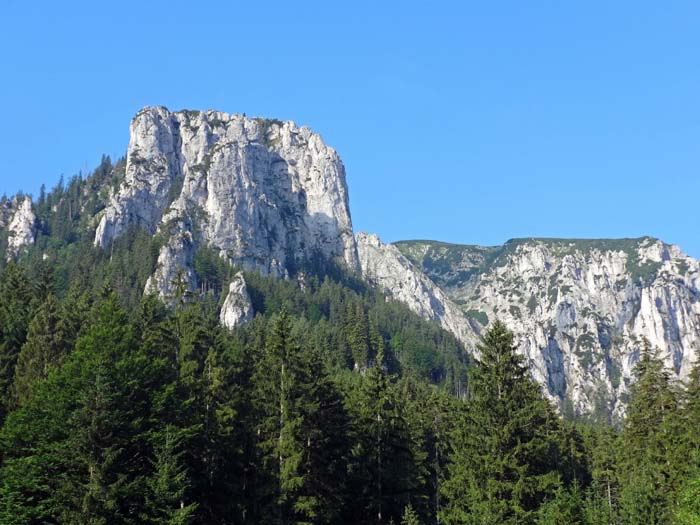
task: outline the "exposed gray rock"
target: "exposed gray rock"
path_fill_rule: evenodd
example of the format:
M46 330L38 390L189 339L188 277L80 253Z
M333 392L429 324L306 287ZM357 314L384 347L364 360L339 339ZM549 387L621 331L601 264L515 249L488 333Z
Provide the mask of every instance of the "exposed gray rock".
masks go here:
M273 275L287 277L295 264L319 256L344 262L352 271L358 269L357 255L350 217L344 167L337 153L306 127L297 127L294 123L255 119L213 111L199 112L187 111L175 112L160 107L144 109L132 120L125 179L105 211L96 230L95 244L105 246L132 224L176 238L164 246L159 257L159 273L151 282L164 296L173 269L188 262L188 255L179 253L184 233L190 232L192 245L207 244L218 250L221 256L232 263Z
M495 247L462 246L428 241L409 241L386 246L376 236L360 233L353 235L344 167L337 153L307 128L291 123L214 112L170 111L160 107L141 110L131 123L125 178L100 216L94 243L105 247L132 224L164 237L157 268L146 285L170 303L174 301L176 280L182 276L189 291L197 290L197 277L192 267L195 250L204 244L215 249L228 263L286 278L303 262L319 256L341 262L423 317L436 322L454 334L473 352L480 333L498 317L515 332L518 348L529 361L533 375L559 404L584 414L600 407L621 416L643 337L651 341L680 379L685 379L700 350L700 265L677 248L653 239L590 240L520 239ZM29 200L16 206L0 205L0 225L11 232L8 253L15 254L34 241L34 219ZM227 326L235 326L252 316L244 280L237 277L230 287L220 319ZM304 276L296 276L303 288Z
M612 240L575 240L529 239L511 241L502 247L477 247L418 241L397 243L398 247L461 307L463 316L479 322L471 324L480 331L498 317L515 333L520 350L528 359L533 375L562 406L567 402L579 413L592 412L601 399L618 416L624 412L624 396L632 379L632 370L638 358L643 338L648 339L680 379L685 379L700 351L700 266L697 260L683 254L679 248L651 238Z
M6 256L8 260L20 254L25 248L34 244L35 238L35 228L36 218L32 208L31 197L27 196L19 202L15 202L13 207L14 211L7 227L8 232L8 236Z
M458 306L453 303L441 289L426 276L393 245L382 243L377 235L359 232L356 236L357 248L363 276L369 283L379 288L389 297L404 303L415 313L429 320L437 322L445 329L451 332L464 343L472 346L477 338Z
M147 293L156 293L166 304L173 305L177 302L177 293L178 279L183 279L185 293L190 293L197 289L197 279L192 264L195 249L191 232L185 230L172 234L165 245L161 249L158 257L156 271L147 281L145 289Z
M229 286L229 290L220 313L220 321L222 325L230 329L247 322L253 319L254 314L251 299L249 295L244 277L242 272L238 272Z

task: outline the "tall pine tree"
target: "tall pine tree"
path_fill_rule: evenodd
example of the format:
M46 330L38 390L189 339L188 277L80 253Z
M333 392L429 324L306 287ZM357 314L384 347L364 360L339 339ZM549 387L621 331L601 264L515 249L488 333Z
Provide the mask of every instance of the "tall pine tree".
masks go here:
M624 523L639 523L660 524L669 522L671 509L675 505L680 481L678 463L674 453L680 445L679 392L671 380L670 373L645 339L640 358L634 369L636 380L632 388L622 439L620 512Z
M471 386L471 396L464 409L455 432L449 468L449 477L442 487L446 504L441 516L447 524L478 523L533 523L537 509L545 500L553 496L559 485L559 474L554 461L559 424L556 416L535 382L531 379L523 358L517 353L513 341L513 336L501 322L496 321L485 334L478 348L480 357Z
M292 319L284 312L272 320L264 351L256 366L254 378L254 402L257 412L257 428L260 474L258 496L260 500L259 519L264 522L287 523L331 523L338 519L343 503L345 463L349 449L346 439L347 420L339 393L323 368L320 353L311 348L303 349L292 335Z
M0 325L0 422L4 419L9 403L11 386L14 380L15 370L21 349L26 339L28 327L32 317L34 305L34 293L32 286L23 269L14 263L10 263L3 271L0 281Z
M50 371L58 366L63 357L70 351L71 340L70 335L64 333L65 324L61 322L59 305L54 296L49 294L38 310L35 316L29 325L27 339L20 352L11 391L12 400L14 404L20 404L28 398L34 383L47 378Z
M350 510L348 522L377 523L400 522L405 506L411 503L414 488L419 484L418 462L414 461L411 431L398 389L386 372L383 353L379 353L372 366L348 398L348 410L353 414L353 456L350 466L352 474L351 497L355 503Z

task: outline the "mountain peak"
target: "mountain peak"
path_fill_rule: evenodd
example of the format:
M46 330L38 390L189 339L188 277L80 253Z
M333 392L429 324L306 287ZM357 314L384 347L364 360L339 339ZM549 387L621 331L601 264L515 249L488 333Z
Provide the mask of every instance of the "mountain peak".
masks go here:
M598 399L604 399L618 416L623 412L627 389L632 380L632 370L643 341L648 340L680 378L686 377L700 352L700 263L682 252L678 247L648 236L636 238L602 239L516 238L496 247L462 245L431 241L402 241L394 244L418 271L425 274L462 312L461 326L468 325L479 335L494 319L501 319L514 333L520 350L528 359L534 376L561 405L566 401L579 413L590 413Z
M177 268L189 268L195 248L201 244L209 245L232 264L259 270L263 273L284 276L297 264L318 254L331 259L337 258L354 270L358 265L349 209L344 167L337 153L307 127L298 127L291 121L255 118L215 111L170 111L161 106L143 108L131 122L125 178L102 215L95 236L95 244L105 246L131 226L162 233L168 240L161 250L158 268L150 283L163 296L170 294L170 283ZM196 286L194 273L186 271L192 288Z

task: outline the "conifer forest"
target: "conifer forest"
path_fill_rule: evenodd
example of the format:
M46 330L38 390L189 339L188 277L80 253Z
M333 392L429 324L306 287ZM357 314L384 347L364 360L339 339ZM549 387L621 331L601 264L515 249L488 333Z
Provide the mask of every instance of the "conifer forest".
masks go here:
M232 331L220 325L218 314L226 287L237 270L202 246L193 261L202 286L194 292L176 282L168 305L143 289L156 264L160 239L133 227L107 250L94 246L87 222L100 208L99 190L112 184L115 168L108 158L88 177L76 177L41 194L36 203L38 230L36 243L18 259L0 262L0 524L303 524L621 524L700 524L700 366L696 365L687 384L676 383L651 344L643 345L624 419L603 412L563 417L534 381L507 325L495 320L483 334L475 352L468 352L456 338L332 263L318 259L298 265L295 279L277 279L246 270L245 277L256 316Z

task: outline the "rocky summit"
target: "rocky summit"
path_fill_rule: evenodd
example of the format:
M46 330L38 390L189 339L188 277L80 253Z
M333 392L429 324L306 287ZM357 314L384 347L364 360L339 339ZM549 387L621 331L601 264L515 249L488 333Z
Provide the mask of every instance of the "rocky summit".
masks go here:
M141 110L131 123L125 178L101 216L95 235L95 245L106 246L133 225L166 236L158 261L158 269L148 283L163 297L169 297L176 271L182 268L192 290L198 285L192 266L192 257L198 246L205 244L213 248L230 263L285 278L297 262L319 256L342 261L353 270L358 266L343 165L337 153L307 127L297 127L294 123L232 115L216 111L189 111L171 112L161 106Z
M134 228L157 238L157 258L144 287L172 304L176 286L196 290L200 280L193 262L198 250L205 247L233 266L283 278L295 277L304 263L320 259L337 262L383 292L386 297L406 304L413 312L453 333L477 359L479 339L486 328L499 318L514 332L519 350L528 360L533 375L562 410L580 414L601 411L623 416L633 370L645 340L655 347L679 379L685 380L700 351L700 264L676 247L651 238L608 240L547 239L515 239L495 248L428 241L404 241L386 245L376 235L353 232L344 167L339 155L309 128L286 122L215 111L170 111L160 106L141 109L131 123L127 156L118 173L104 174L102 186L93 189L96 201L89 207L67 210L69 218L77 214L96 247L108 249ZM8 259L19 257L35 243L37 222L31 198L20 195L0 201L0 239ZM222 292L220 322L230 329L253 318L254 313L243 273L238 273Z

